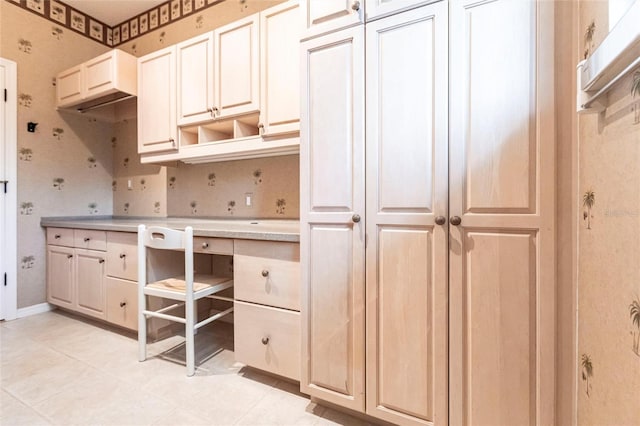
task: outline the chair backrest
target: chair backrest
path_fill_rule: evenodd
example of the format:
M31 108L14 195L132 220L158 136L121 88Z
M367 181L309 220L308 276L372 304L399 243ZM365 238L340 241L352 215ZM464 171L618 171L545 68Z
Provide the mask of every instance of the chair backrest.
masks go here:
M155 226L145 227L145 225L140 225L138 230L141 235L141 242L147 247L156 249L179 250L192 246L193 236L193 232L192 227L186 227L184 231L178 230Z

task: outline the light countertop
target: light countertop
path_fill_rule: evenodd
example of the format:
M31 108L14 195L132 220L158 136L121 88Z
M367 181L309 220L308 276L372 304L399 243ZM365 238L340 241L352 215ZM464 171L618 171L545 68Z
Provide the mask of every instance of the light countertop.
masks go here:
M138 225L157 226L166 227L174 229L183 229L187 226L193 226L194 236L277 241L298 242L300 233L299 221L295 220L261 219L243 219L174 217L166 218L142 217L98 216L80 217L41 217L41 227L53 227L128 232L137 232Z

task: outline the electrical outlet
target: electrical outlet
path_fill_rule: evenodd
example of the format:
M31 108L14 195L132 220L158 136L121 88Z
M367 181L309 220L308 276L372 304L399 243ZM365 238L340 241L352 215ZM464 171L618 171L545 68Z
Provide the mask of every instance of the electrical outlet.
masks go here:
M253 206L252 205L252 193L245 193L245 205L249 207Z
M130 179L128 179L127 182L127 188L128 190L132 190L133 188L132 184L132 180Z

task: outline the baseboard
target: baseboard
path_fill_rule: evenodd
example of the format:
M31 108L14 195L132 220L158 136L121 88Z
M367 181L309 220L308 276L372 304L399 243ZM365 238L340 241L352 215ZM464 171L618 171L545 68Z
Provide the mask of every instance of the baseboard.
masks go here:
M55 306L45 302L45 303L38 304L30 306L23 308L17 309L16 315L16 319L38 314L50 311L56 308Z

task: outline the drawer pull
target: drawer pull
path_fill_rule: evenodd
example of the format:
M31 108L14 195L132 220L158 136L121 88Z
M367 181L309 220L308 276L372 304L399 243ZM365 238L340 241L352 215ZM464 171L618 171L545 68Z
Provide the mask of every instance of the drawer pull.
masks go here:
M73 258L73 255L72 254L68 254L67 257L69 259Z
M84 240L84 242L89 242L90 240L90 238L89 237L85 237Z
M265 269L266 270L262 270L261 275L264 277L268 277L269 275L269 271Z
M120 302L119 306L122 308L126 306L126 302Z
M61 237L61 235L59 234L55 234L54 237L54 239L60 239Z
M126 254L122 253L118 256L122 259L124 259L126 256Z
M99 263L101 264L105 262L105 260L103 259L99 259Z
M202 244L202 248L205 249L209 248L209 243L207 242L203 242Z
M263 345L267 345L269 342L269 337L263 337L261 340L261 341Z

